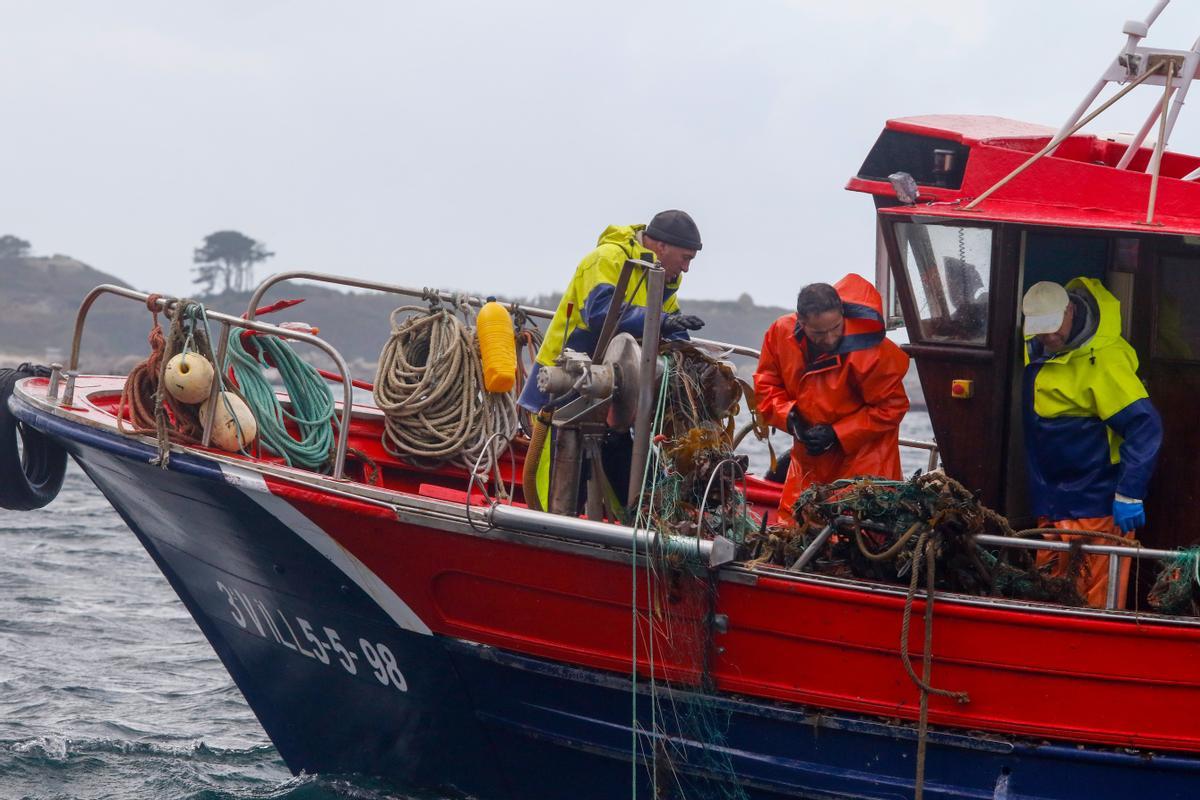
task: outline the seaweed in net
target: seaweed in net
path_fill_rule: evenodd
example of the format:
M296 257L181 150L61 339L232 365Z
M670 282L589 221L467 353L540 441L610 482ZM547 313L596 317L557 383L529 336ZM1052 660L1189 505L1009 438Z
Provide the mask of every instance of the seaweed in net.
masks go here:
M657 529L683 535L711 538L719 534L739 543L758 526L759 520L746 506L741 484L748 465L747 457L734 455L733 439L742 391L732 364L712 358L687 342L672 342L663 348L669 363L662 426L657 440L663 456L663 469L657 479L657 499L651 510Z
M965 594L1050 601L1077 606L1084 603L1075 587L1084 563L1078 540L1073 544L1066 573L1054 578L1039 570L1033 551L1010 548L989 549L973 542L975 534L1012 537L1027 535L1034 531L1015 532L1005 518L982 504L972 492L938 471L903 481L861 478L811 486L802 493L795 507L796 527L774 527L750 538L747 549L754 562L791 566L822 529L831 524L837 532L815 562L816 568L825 573L900 584L907 583L919 534L928 532L934 545L938 589Z
M1165 614L1200 616L1200 547L1195 547L1181 551L1177 557L1164 565L1148 595L1148 603L1155 610Z
M687 549L669 545L664 535L711 538L719 534L740 542L759 522L748 510L740 487L747 463L733 456L733 420L742 391L732 368L684 344L664 347L666 368L660 391L659 416L651 462L642 490L637 523L659 534L634 583L634 759L645 766L654 797L710 797L742 800L746 795L735 775L726 742L731 713L716 700L713 665L718 649L716 645L718 583L714 572L686 559ZM637 668L637 653L643 653L649 667ZM637 701L638 693L648 694L650 703Z

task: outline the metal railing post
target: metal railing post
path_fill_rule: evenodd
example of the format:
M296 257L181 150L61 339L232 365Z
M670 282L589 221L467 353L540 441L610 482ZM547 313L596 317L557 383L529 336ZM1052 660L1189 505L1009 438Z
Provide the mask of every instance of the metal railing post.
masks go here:
M638 404L635 419L633 449L627 505L632 508L636 506L641 494L644 475L649 453L651 420L654 411L657 388L655 379L661 329L662 306L666 272L658 265L644 267L647 273L647 283L645 313L641 350L641 365L638 392Z
M332 477L337 480L342 480L343 476L353 402L353 386L349 369L343 357L332 345L316 336L218 312L206 311L207 318L223 323L309 344L325 352L334 362L342 379L344 399L342 412L335 450L334 466ZM77 313L73 335L66 390L61 405L71 406L81 350L82 336L87 314L97 298L105 294L111 294L147 303L151 295L108 283L94 288L83 300ZM156 301L157 310L164 311L176 303L176 299L159 297Z
M1122 557L1112 553L1108 558L1108 579L1106 601L1106 608L1112 609L1116 608L1118 593L1118 586Z

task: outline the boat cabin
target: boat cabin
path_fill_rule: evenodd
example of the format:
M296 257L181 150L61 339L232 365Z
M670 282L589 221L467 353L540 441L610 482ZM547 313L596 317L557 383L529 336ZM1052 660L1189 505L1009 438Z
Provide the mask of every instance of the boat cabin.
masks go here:
M894 322L906 326L933 428L947 472L978 493L983 502L1007 515L1017 527L1033 527L1027 496L1021 409L1023 351L1020 306L1025 289L1041 280L1065 283L1078 275L1100 279L1121 303L1122 333L1139 354L1139 374L1164 422L1164 441L1146 505L1148 524L1137 536L1145 546L1168 549L1193 545L1200 536L1194 509L1200 497L1200 429L1193 418L1200 395L1200 187L1194 179L1200 158L1163 151L1157 176L1151 166L1156 154L1151 148L1097 136L1070 135L1053 148L1054 129L993 117L928 116L890 120L847 188L874 195L880 240L877 279Z

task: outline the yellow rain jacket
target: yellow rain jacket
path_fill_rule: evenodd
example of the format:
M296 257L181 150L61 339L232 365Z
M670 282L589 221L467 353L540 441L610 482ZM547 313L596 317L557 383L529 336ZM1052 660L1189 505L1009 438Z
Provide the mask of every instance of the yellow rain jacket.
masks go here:
M1066 284L1067 292L1089 295L1098 311L1098 323L1094 335L1068 350L1054 354L1044 353L1036 337L1026 337L1023 414L1031 496L1035 515L1053 520L1092 518L1110 516L1115 492L1137 500L1145 497L1162 439L1161 420L1136 372L1139 363L1134 349L1121 337L1120 302L1095 278L1079 277Z
M640 243L638 235L646 225L608 226L600 236L596 247L579 263L548 327L536 359L537 364L525 385L519 402L526 409L537 413L549 400L537 387L536 375L541 366L551 366L565 347L592 355L605 317L614 298L616 286L624 262L631 259L652 261L655 255ZM635 271L621 300L626 306L620 316L617 331L630 333L639 338L643 330L646 300L646 286L640 271ZM663 315L680 311L676 295L681 282L681 276L664 287ZM687 331L665 335L663 339L687 339Z

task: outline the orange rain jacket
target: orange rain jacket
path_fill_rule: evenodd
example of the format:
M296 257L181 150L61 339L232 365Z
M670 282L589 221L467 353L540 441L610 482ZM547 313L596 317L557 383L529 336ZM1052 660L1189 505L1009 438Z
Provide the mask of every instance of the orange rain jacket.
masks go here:
M781 522L792 523L792 508L803 490L812 484L866 475L900 480L899 424L910 405L902 382L910 359L897 345L885 338L881 298L876 288L859 275L849 274L833 286L843 301L845 335L835 353L809 355L807 340L796 331L797 313L779 318L766 332L755 377L758 410L770 426L786 431L788 414L795 407L807 425L826 424L833 426L839 441L832 449L818 456L809 456L800 440L795 442L779 508Z

